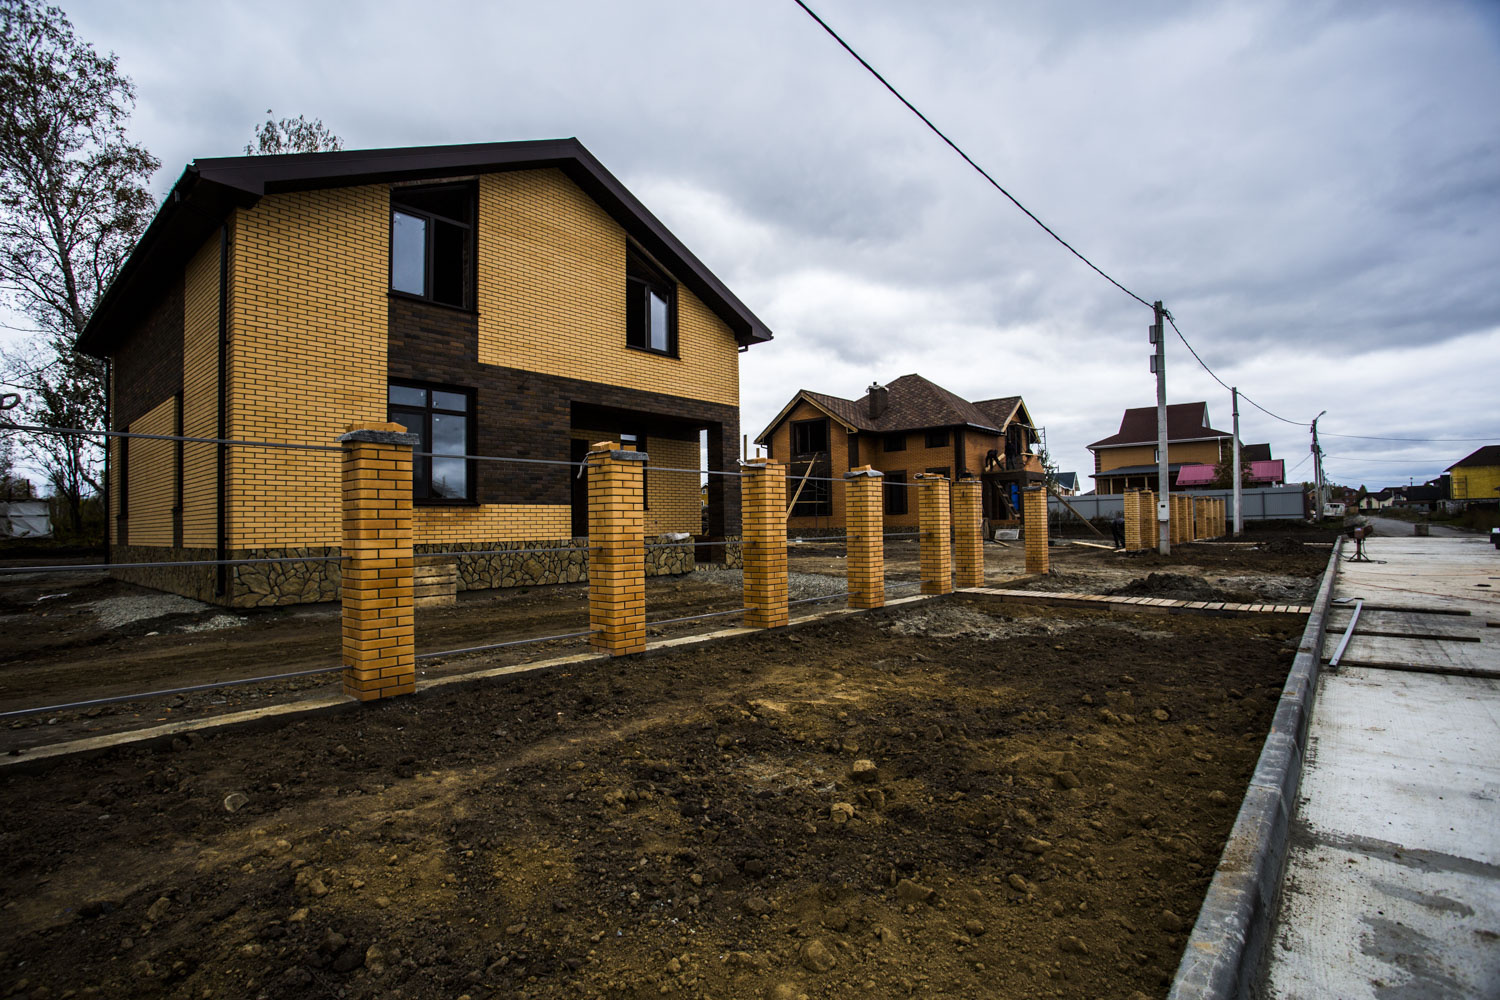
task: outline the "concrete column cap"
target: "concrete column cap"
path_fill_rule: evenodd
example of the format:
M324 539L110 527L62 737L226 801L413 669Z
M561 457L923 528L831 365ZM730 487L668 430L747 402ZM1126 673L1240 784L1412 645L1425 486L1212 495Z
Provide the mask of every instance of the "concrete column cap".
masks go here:
M371 443L391 445L400 445L414 448L421 441L417 434L369 428L357 428L342 434L338 439L341 444L358 443Z
M869 478L883 478L883 473L868 466L863 466L850 470L844 474L844 479Z

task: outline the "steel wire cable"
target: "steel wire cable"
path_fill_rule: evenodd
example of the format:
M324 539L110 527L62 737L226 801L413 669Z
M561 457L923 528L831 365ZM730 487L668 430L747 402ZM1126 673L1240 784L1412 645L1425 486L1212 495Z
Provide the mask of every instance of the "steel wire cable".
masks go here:
M197 692L320 675L343 671L343 666L337 666L224 681L86 700L77 702L0 712L0 718L6 718L57 711L65 711L102 705Z

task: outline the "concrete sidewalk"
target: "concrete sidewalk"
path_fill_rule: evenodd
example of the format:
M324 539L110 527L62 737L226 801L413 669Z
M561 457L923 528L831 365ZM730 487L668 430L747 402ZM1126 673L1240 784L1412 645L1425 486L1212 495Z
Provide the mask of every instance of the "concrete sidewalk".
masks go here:
M1263 995L1285 999L1393 1000L1500 997L1500 629L1487 626L1500 620L1500 553L1480 536L1418 538L1377 535L1367 547L1373 562L1342 564L1334 598L1359 598L1380 611L1362 616L1342 664L1320 675L1279 910L1266 960ZM1331 614L1330 625L1347 626L1350 612Z

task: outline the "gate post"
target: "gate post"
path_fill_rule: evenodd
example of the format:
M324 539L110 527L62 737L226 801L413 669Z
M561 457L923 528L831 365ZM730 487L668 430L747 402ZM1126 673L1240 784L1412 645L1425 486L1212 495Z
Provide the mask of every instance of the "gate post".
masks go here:
M920 473L914 477L918 484L921 582L921 593L938 595L952 593L952 564L950 506L950 484L945 476Z
M589 581L590 645L615 657L645 651L644 523L642 506L643 468L648 459L648 452L621 450L618 442L607 441L593 444L587 460L589 537Z
M865 465L845 473L845 519L848 608L869 609L884 607L883 510L883 474Z
M984 586L983 527L980 482L973 478L963 478L952 485L952 517L955 545L956 586L963 588Z
M1046 493L1042 486L1028 486L1023 492L1026 574L1049 574L1049 536Z
M345 693L363 701L415 692L413 602L412 451L419 439L398 423L377 423L353 427L339 439L342 446L341 596L343 685Z
M769 458L756 458L745 467L742 479L742 561L744 625L754 628L773 628L788 625L787 507L786 467Z
M1123 516L1125 524L1125 551L1139 551L1145 548L1142 536L1142 518L1140 510L1141 492L1134 490L1126 490L1123 495Z

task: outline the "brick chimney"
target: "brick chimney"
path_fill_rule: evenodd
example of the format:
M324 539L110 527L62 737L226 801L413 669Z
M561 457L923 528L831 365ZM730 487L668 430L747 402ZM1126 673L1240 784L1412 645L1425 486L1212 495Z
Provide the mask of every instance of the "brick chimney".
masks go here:
M877 383L872 383L867 392L867 406L868 414L871 419L878 419L886 412L888 404L888 390Z

